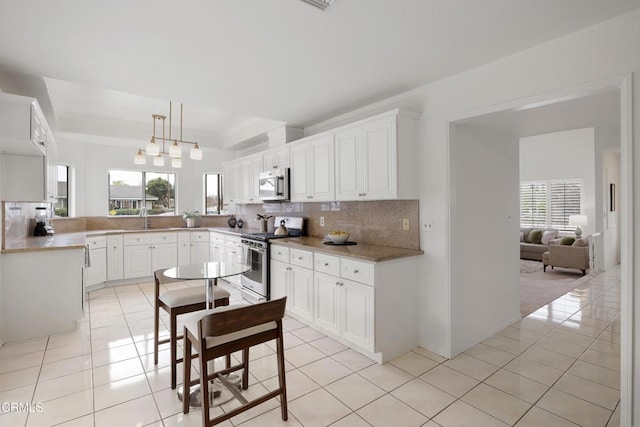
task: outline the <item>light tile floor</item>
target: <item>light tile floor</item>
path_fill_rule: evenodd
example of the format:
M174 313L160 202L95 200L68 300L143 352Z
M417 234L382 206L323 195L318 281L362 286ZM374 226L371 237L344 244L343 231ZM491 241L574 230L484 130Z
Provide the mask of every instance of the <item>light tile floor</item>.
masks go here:
M591 277L585 284L449 361L420 347L381 366L290 317L284 320L290 425L319 426L505 426L619 426L620 351L620 281L618 268ZM201 421L199 408L183 416L175 391L170 389L168 346L162 346L159 366L153 366L153 283L142 283L91 292L87 316L72 333L3 346L0 350L0 426L199 426ZM271 343L251 349L250 395L277 388L275 348ZM265 426L281 424L278 401L272 400L227 421L221 425ZM11 411L5 402L32 402L31 411ZM167 288L202 285L194 282L170 284ZM229 410L235 406L231 402L216 411ZM232 300L239 300L238 292L232 289ZM164 323L169 323L166 314L161 315Z

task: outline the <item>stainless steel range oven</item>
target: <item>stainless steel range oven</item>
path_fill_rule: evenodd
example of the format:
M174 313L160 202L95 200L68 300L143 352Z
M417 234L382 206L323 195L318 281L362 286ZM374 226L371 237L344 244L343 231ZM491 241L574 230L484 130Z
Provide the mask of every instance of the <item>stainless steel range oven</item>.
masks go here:
M251 270L244 273L241 277L241 284L242 286L241 293L244 299L254 302L264 301L270 299L268 281L269 283L269 268L268 243L266 237L254 235L243 235L241 240L243 247L243 251L244 263L251 266Z
M297 218L277 217L275 223L279 224L283 219L289 231L289 236L277 236L273 232L261 233L249 233L241 235L241 240L243 247L243 261L252 268L241 276L241 294L244 299L251 302L257 302L270 300L270 241L279 238L301 236L304 218Z

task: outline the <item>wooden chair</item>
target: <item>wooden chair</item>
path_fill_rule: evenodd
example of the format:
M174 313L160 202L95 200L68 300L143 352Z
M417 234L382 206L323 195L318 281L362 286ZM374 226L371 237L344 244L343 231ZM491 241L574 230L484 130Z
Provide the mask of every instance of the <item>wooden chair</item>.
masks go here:
M159 345L169 342L170 346L171 370L171 388L175 390L177 383L177 372L176 368L177 364L183 361L183 358L177 358L177 340L183 337L177 335L177 316L183 314L206 309L206 290L204 285L197 287L182 288L165 292L160 295L160 285L173 282L178 282L183 280L171 279L163 274L166 269L161 269L154 272L155 281L154 328L154 364L158 365L158 353ZM169 338L159 340L159 308L163 309L170 315L170 334ZM214 307L229 305L230 292L215 286L214 293Z
M284 315L286 297L253 305L234 305L192 314L184 319L184 388L183 413L189 413L189 397L190 386L200 383L202 396L202 408L203 426L208 427L217 424L270 399L280 396L280 401L282 420L286 421L288 417L287 407L282 319ZM276 339L279 388L248 402L236 387L228 382L225 375L242 369L242 389L248 389L249 369L249 347ZM210 420L209 381L216 378L241 402L241 406ZM216 358L242 350L242 362L238 364L209 374L208 362ZM192 353L192 346L199 355L200 379L192 382L190 377Z

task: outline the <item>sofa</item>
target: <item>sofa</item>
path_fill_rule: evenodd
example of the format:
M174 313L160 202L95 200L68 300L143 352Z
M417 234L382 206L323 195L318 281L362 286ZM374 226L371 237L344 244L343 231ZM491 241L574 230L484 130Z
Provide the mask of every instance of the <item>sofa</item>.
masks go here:
M563 244L569 238L559 239L561 242L554 242L549 245L549 250L543 254L543 271L546 272L546 266L570 268L581 270L584 276L589 268L589 249L588 238L571 239L571 244Z
M525 228L520 227L520 259L542 261L543 253L549 251L549 244L558 237L559 230L548 228L547 229Z

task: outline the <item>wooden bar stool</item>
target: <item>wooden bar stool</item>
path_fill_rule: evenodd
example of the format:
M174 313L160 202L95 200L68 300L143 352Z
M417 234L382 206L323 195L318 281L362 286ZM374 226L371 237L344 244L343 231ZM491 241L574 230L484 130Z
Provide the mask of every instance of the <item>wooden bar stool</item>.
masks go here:
M189 315L184 320L184 396L189 396L190 386L200 383L202 395L202 408L203 426L208 427L217 424L270 399L280 396L281 416L284 421L288 419L287 406L282 321L287 297L253 305L235 305L207 310ZM249 347L274 339L276 340L279 388L263 395L251 401L247 401L240 391L227 381L225 375L242 369L242 389L248 389L249 369ZM209 393L209 380L218 379L242 405L213 419L209 419L210 408ZM207 361L242 350L242 362L234 366L228 366L222 370L209 373ZM199 355L200 379L192 382L190 376L191 371L192 347ZM183 398L183 413L189 413L189 398Z
M206 309L205 294L206 290L204 286L184 288L168 291L160 294L160 285L172 282L178 282L182 280L170 279L163 274L166 269L161 269L154 272L155 281L154 328L154 364L158 365L158 353L159 345L169 342L170 346L171 370L171 388L175 390L177 383L177 374L176 369L177 363L183 362L183 358L177 358L177 340L183 337L177 335L177 316L183 314ZM169 338L159 340L159 308L163 309L170 315L170 334ZM215 287L214 292L214 307L229 305L229 301L230 293L222 288Z

